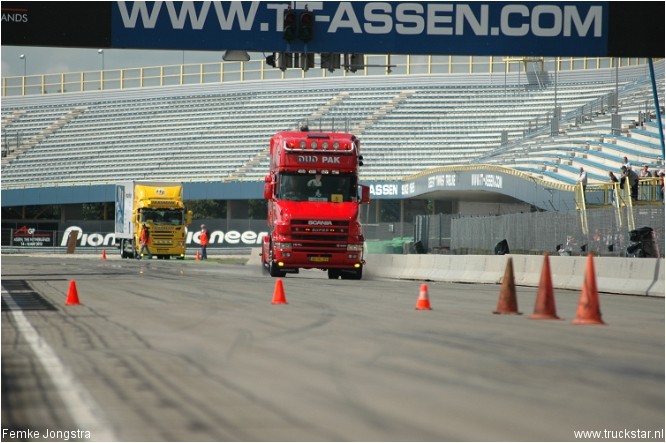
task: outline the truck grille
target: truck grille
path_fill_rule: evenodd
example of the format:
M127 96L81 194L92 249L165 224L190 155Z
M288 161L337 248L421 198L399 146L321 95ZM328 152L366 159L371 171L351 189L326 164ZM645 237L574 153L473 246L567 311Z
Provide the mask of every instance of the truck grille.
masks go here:
M171 246L174 242L174 236L176 229L167 227L154 227L151 233L153 246L161 246L159 245L167 246Z
M328 251L333 252L346 250L348 241L349 225L349 221L327 221L305 220L293 220L291 224L292 244L293 251L298 251L307 252L311 251L316 252Z

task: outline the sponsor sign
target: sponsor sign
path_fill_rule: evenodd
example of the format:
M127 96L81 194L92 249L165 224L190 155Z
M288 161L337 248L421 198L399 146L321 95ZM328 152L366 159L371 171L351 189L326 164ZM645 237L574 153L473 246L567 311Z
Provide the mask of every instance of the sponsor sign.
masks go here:
M216 1L175 2L169 1L67 2L24 2L2 1L2 45L54 46L88 48L167 49L176 50L244 50L256 52L287 52L451 55L633 57L664 57L663 25L664 2L641 2L639 7L630 2L590 1L336 1ZM284 38L284 13L290 5L298 14L307 7L314 17L312 37L305 43L297 38L288 43ZM641 44L637 45L628 35L641 35Z
M502 189L503 185L503 179L501 175L495 174L471 174L471 187L484 187L489 188Z
M435 188L452 188L456 187L456 179L457 175L454 173L450 173L446 174L439 174L428 177L428 181L427 185L428 189Z
M24 225L25 226L20 227L12 232L12 245L24 247L29 246L39 246L50 247L54 246L55 240L55 231L38 230Z
M371 196L399 196L399 189L397 184L383 184L373 184L369 185L370 191Z
M306 44L296 39L287 44L283 39L285 11L291 6L298 13L306 8L314 14L313 38L306 43L308 52L343 52L417 54L453 54L506 55L509 46L514 54L529 55L562 55L562 48L567 47L567 55L601 55L607 53L608 15L608 2L395 2L391 1L355 2L296 1L292 2L137 2L114 2L112 10L113 45L119 47L129 47L186 49L197 45L199 49L241 49L253 51L274 51L303 52Z
M260 232L249 230L243 232L234 230L225 231L217 230L209 231L209 247L254 247L261 244L263 238L268 232ZM87 232L77 226L70 226L64 232L60 246L67 246L67 239L71 231L78 231L77 240L77 245L82 247L89 246L95 247L115 245L115 237L114 233L93 232ZM186 246L191 247L199 245L199 241L200 231L193 232L188 230L186 237Z

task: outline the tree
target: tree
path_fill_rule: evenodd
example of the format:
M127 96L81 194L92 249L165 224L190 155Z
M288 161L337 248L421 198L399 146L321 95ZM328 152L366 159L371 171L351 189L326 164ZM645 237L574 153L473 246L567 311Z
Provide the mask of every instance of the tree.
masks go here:
M266 219L268 214L268 206L266 200L262 199L263 200L248 200L248 218L253 219Z
M193 219L203 219L222 218L226 218L227 211L226 202L225 200L194 200L185 202L185 206L187 210L191 210L193 213Z

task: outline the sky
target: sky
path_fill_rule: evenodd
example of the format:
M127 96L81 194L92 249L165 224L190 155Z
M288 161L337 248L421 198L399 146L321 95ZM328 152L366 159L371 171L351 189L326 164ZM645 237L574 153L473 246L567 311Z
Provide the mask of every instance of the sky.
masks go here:
M25 75L33 75L100 70L103 62L105 70L140 67L171 65L188 64L221 62L224 51L188 51L105 49L102 55L95 49L1 46L0 50L2 63L1 72L1 77L23 76L25 68ZM263 54L251 54L253 59L263 57ZM22 60L21 53L25 56Z

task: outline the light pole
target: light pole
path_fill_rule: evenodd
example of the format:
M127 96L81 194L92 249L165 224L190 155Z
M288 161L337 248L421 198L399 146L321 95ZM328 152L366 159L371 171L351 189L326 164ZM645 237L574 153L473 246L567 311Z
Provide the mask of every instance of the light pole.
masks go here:
M27 58L25 54L20 54L19 58L24 61L23 62L23 76L21 80L21 94L24 95L26 94L26 75L27 71L26 68Z
M100 90L104 90L104 72L105 68L104 51L103 49L98 49L98 54L101 55L102 61L101 69L100 74Z
M23 75L25 78L26 74L26 68L27 58L25 54L20 54L19 58L22 60L23 60Z

